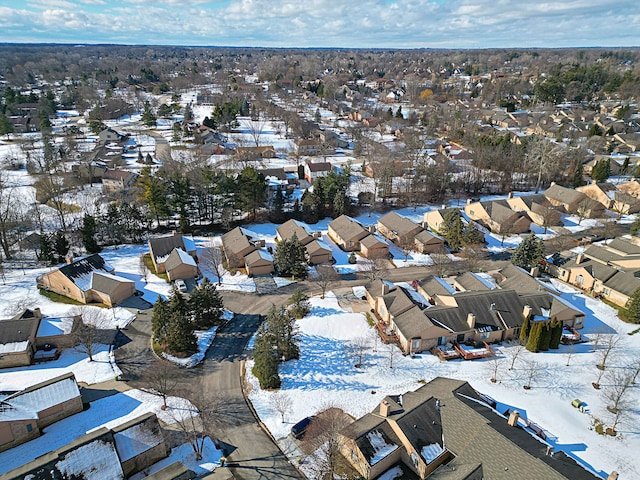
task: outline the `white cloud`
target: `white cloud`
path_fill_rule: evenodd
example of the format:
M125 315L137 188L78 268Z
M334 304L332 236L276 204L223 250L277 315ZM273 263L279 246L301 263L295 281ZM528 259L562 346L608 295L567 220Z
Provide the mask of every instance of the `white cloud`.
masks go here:
M364 0L349 2L342 0L231 0L229 4L202 0L109 0L100 11L89 11L87 7L78 4L72 9L70 0L31 0L29 5L39 10L29 11L0 7L0 19L4 27L0 33L0 41L14 41L17 33L22 38L32 36L34 41L66 39L79 42L170 43L189 45L234 45L311 47L316 46L359 47L458 47L596 46L640 45L640 13L635 0L571 0L537 3L526 0L397 0L391 3L383 0ZM101 3L105 0L74 0L87 4Z

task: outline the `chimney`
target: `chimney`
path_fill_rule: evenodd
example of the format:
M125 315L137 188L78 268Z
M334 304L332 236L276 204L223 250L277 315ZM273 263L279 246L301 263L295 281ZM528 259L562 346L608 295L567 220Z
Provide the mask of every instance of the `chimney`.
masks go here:
M441 206L441 210L445 210L447 207L447 205L446 204L442 204Z
M549 456L553 456L554 451L554 447L550 445L548 445L546 451L546 455Z
M510 414L508 421L508 425L512 427L516 427L518 425L518 421L520 417L519 411L515 410Z
M372 224L368 226L368 231L373 234L374 233L376 232L376 225L374 224Z
M550 185L551 186L555 186L556 184L555 180L554 182L553 180Z
M469 328L475 328L475 324L476 318L474 314L473 313L469 313L467 317L467 322L469 326Z
M581 264L584 259L584 255L585 254L581 253L577 255L576 260L576 264Z
M382 282L382 295L385 295L389 293L390 289L390 288L388 283L384 281L380 281Z
M36 318L42 318L42 315L41 310L39 307L32 309L33 315Z
M382 417L388 417L390 413L390 405L388 401L387 400L383 400L380 404L379 413Z
M526 318L530 317L532 312L532 308L528 305L524 305L523 310L523 317Z
M172 230L172 234L173 236L177 236L179 234L177 230Z
M65 259L66 264L69 265L72 263L73 263L73 257L71 256L66 256Z
M617 471L613 471L607 478L607 480L617 480L619 476L619 473Z
M472 199L470 198L468 198L466 204L466 205L470 205L472 203Z
M507 197L508 199L512 199L513 197L513 192L509 192Z
M535 278L539 276L539 267L535 266L537 267L532 267L530 271L530 276L534 277Z

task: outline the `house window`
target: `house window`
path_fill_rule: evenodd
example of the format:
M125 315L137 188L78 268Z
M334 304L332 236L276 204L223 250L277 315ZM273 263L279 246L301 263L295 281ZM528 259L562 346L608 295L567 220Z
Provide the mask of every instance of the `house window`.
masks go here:
M349 247L354 247L355 245L356 244L352 241L349 241L348 244Z
M27 424L26 427L28 433L31 433L33 430L33 426L31 424Z
M419 458L416 452L412 452L410 456L412 462L415 468L418 468L419 464Z
M442 336L438 338L438 346L444 345L446 342L446 337L444 336Z
M480 332L479 338L485 340L483 339L488 339L490 336L491 332Z
M605 287L603 290L603 292L605 296L609 296L611 293L611 292L610 288Z
M457 343L461 343L465 341L465 335L463 334L458 334L456 338Z
M411 341L411 350L414 351L418 351L420 348L420 343L421 343L420 339L415 339Z
M579 286L583 286L584 284L584 279L582 275L578 275L577 277L576 275L576 282Z
M469 210L470 215L475 215L475 214L473 210Z

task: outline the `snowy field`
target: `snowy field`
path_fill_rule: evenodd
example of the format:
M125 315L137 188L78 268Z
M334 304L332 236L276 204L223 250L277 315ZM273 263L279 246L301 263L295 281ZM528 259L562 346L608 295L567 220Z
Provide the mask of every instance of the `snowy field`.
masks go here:
M519 357L512 371L508 370L513 347L498 346L498 358L503 360L496 384L491 383L490 360L440 362L436 357L426 353L413 358L402 356L400 350L374 341L373 329L368 325L363 315L343 311L332 293L324 301L313 297L311 314L298 322L301 359L281 364L282 392L291 399L292 408L282 424L270 400L274 393L260 390L257 380L251 373L251 361L247 366L247 377L252 386L250 397L259 415L276 438L285 437L294 423L331 405L340 407L357 418L374 409L386 395L402 393L420 387L422 382L441 376L466 380L479 391L489 395L499 402L499 411L516 408L525 419L529 419L542 426L555 450L562 450L604 478L615 469L622 478L640 478L640 467L630 460L640 449L640 415L636 409L618 426L619 436L615 438L598 435L592 428L593 416L607 423L611 421L602 392L610 381L606 375L602 381L603 390L597 391L590 385L597 377L598 352L594 353L591 343L573 347L561 346L559 350L536 354L526 352ZM613 309L598 301L562 286L562 297L586 313L585 328L580 332L593 338L595 333L620 334L624 346L617 349L611 362L611 372L624 368L640 356L640 335L626 335L636 327L621 322ZM355 358L347 353L350 342L359 337L368 337L370 345L364 357L362 368L355 369ZM540 364L541 370L529 391L524 390L526 366L532 360ZM569 404L576 397L588 404L588 414L581 413ZM640 402L640 388L633 386L630 390L629 399L634 406ZM568 352L573 354L567 367Z

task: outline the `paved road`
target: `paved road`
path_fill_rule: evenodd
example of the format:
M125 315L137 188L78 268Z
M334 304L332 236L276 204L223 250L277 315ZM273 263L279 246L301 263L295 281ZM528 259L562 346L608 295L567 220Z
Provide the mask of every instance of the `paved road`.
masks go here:
M249 340L260 324L259 315L238 315L224 327L219 330L202 366L194 370L195 379L200 380L208 399L217 397L221 400L222 422L225 426L218 433L218 438L224 443L230 470L237 479L255 480L260 479L298 479L303 478L258 425L243 396L240 381L241 361L244 357L244 350Z

